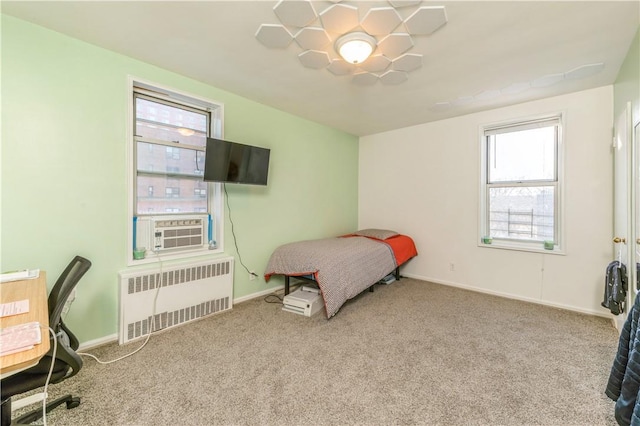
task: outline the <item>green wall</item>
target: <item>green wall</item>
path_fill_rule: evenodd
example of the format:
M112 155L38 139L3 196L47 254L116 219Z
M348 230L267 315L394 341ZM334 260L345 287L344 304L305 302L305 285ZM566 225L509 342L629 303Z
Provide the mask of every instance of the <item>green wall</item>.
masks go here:
M225 104L225 138L272 148L268 188L228 185L233 220L243 262L250 268L261 274L273 249L281 244L297 240L332 236L354 230L357 224L357 189L358 137L259 104L225 91L8 16L2 16L1 87L2 91L1 200L1 240L0 267L2 271L27 268L47 270L49 288L73 256L78 253L90 259L94 265L78 286L78 296L65 320L84 343L117 333L118 291L117 273L126 268L127 228L127 166L126 161L127 79L128 75L220 102ZM237 261L229 220L225 219L225 253L236 257L234 297L239 298L282 284L277 278L266 284L262 278L251 281Z
M614 117L617 118L626 106L626 102L632 102L632 122L634 125L640 122L640 28L639 28L631 45L619 72L614 85Z

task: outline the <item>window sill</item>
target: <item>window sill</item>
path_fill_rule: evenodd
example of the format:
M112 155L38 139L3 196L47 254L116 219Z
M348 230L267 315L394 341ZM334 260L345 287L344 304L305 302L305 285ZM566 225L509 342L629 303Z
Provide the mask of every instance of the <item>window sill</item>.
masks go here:
M521 251L545 254L558 255L567 255L561 247L555 246L554 249L545 249L541 243L530 243L494 240L490 243L483 243L482 241L478 242L478 247L487 248Z
M175 261L189 259L201 256L223 254L224 250L220 247L211 250L207 249L187 250L171 253L170 252L158 254L148 251L144 259L129 259L126 266L136 266L150 264L167 261Z

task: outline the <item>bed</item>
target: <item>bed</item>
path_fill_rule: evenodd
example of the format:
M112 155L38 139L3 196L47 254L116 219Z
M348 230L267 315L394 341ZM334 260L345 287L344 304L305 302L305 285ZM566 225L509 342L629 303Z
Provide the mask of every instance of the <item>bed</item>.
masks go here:
M418 254L414 242L410 237L393 231L381 229L364 229L350 234L332 238L294 242L276 248L269 259L264 276L267 282L272 275L285 275L285 294L289 293L289 278L294 277L316 281L323 298L327 318L334 316L345 302L374 285L389 274L394 274L399 279L399 267Z

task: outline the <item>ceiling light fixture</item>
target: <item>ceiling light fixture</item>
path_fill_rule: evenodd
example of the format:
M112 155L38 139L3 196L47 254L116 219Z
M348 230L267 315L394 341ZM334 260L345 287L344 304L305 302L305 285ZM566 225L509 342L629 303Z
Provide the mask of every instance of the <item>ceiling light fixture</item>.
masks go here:
M432 34L448 23L445 6L426 6L427 0L388 0L389 5L385 6L380 2L367 2L353 1L354 5L348 5L340 0L323 1L311 0L278 0L273 9L280 23L276 24L265 23L260 25L255 35L256 39L268 48L287 49L294 41L303 51L296 56L304 67L318 70L325 69L335 76L351 76L352 83L359 85L372 85L378 82L387 85L400 84L408 79L408 74L422 67L423 53L410 51L417 44L413 41ZM354 45L357 53L349 53Z
M191 136L196 133L195 132L194 130L186 128L179 128L177 129L178 133L179 133L184 136Z
M360 64L368 58L374 50L376 46L376 39L373 37L363 32L353 32L344 35L337 39L335 46L336 50L344 60L352 64Z

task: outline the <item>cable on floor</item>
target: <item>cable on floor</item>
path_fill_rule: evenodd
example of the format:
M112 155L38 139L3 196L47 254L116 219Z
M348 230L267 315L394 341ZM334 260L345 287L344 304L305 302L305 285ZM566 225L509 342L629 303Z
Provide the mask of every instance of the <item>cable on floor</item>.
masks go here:
M265 296L263 299L266 303L283 304L284 294L282 297L278 295L279 290L280 291L284 291L284 289L281 289ZM302 285L301 281L300 283L292 284L290 286L290 293L295 290ZM268 300L271 298L276 298L277 300L278 301L272 300L274 299Z
M93 359L100 364L104 365L111 364L129 357L135 354L145 347L154 331L156 310L157 308L157 300L159 292L163 285L164 280L163 273L163 264L162 259L158 257L160 272L159 270L160 280L158 286L156 287L156 291L154 296L152 310L151 318L149 326L149 332L141 346L136 349L132 352L112 360L106 361L101 360L93 354L81 352L77 352L79 355L88 357Z

